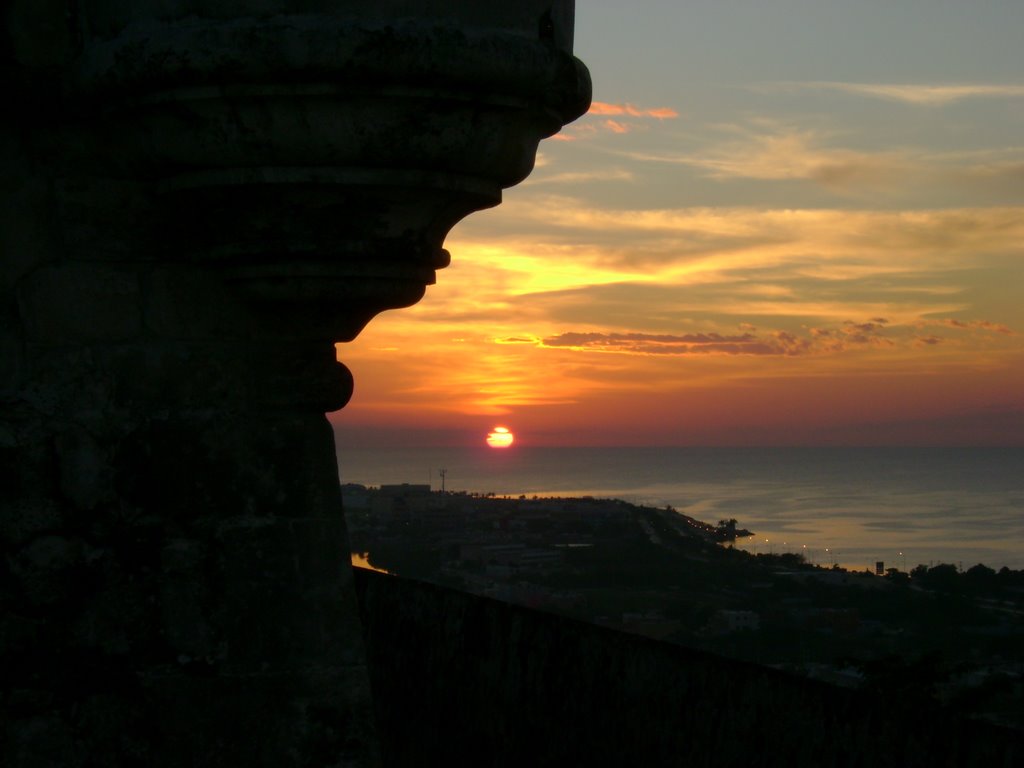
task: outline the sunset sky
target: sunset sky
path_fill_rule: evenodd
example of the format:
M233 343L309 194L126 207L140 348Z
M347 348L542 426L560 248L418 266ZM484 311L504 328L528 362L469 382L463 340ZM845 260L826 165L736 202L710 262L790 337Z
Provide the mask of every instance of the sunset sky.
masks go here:
M498 423L513 429L517 445L1024 445L1024 2L929 0L645 1L637 3L585 0L577 3L576 52L594 76L592 112L541 145L535 172L495 209L473 214L455 228L445 244L454 259L416 307L382 314L338 354L356 377L356 393L347 408L331 417L344 441L380 445L474 444Z

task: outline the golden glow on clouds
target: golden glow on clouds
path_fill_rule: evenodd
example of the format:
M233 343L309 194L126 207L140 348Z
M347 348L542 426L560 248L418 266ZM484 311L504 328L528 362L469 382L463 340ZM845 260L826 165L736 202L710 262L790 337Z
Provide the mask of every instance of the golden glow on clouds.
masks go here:
M340 356L362 377L376 379L368 399L380 401L376 416L422 419L435 412L502 416L530 408L573 410L612 393L691 392L694 388L751 386L742 382L887 375L941 375L963 370L996 371L1024 351L1018 332L1006 322L977 316L978 290L965 280L965 258L977 269L999 269L1024 258L1024 209L878 212L866 211L773 211L718 209L627 211L590 210L581 201L544 199L510 204L504 212L526 231L545 219L551 236L530 242L519 235L496 236L493 244L450 238L455 263L421 305L377 320ZM376 359L390 373L378 380L367 363ZM380 390L395 389L395 370L406 383L389 399ZM354 406L368 408L358 385ZM378 334L390 342L387 351L372 341ZM633 250L621 248L619 239L633 242ZM699 246L688 241L695 232L702 238Z
M495 274L500 274L504 288L504 300L522 294L561 290L584 286L618 282L624 279L644 280L645 274L639 270L634 272L600 266L605 254L595 248L513 242L506 246L496 246L468 241L460 250L471 264L467 269L472 271L471 281L490 282Z
M357 380L353 402L333 420L350 427L410 429L476 444L496 420L509 420L534 443L709 444L870 441L915 442L1020 442L1024 433L1024 204L1023 86L1000 84L880 84L807 81L801 83L749 84L735 91L762 101L698 118L678 86L641 99L600 96L586 116L544 145L534 175L495 209L469 216L446 240L454 261L419 305L376 318L357 340L338 349ZM979 115L956 108L970 98Z
M554 235L560 244L513 242L510 249L467 242L466 258L485 263L492 269L547 272L572 278L562 282L545 274L529 276L528 281L551 289L584 281L595 284L627 280L643 282L703 282L727 272L772 268L785 270L788 278L799 275L840 281L856 277L961 269L965 256L980 259L996 254L1020 254L1024 235L1024 208L1014 207L925 211L698 209L630 211L587 208L583 201L567 197L537 196L526 202L509 201L505 213L525 227L542 224L565 231ZM513 293L530 292L514 287Z

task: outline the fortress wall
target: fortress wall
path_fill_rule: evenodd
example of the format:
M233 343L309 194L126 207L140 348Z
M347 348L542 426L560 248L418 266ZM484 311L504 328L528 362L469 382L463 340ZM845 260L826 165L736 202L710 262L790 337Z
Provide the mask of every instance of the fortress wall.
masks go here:
M393 766L463 762L479 766L614 765L738 767L767 766L908 766L1009 767L1024 759L1024 736L1004 729L901 708L898 701L876 701L861 694L764 668L502 602L357 568L356 586L366 633L371 678L385 765Z

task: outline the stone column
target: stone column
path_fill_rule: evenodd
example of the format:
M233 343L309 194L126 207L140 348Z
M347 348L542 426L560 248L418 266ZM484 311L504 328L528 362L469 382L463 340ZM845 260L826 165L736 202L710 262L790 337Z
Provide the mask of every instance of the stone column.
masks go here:
M5 11L3 66L15 109L0 128L3 263L0 273L0 645L0 760L4 765L291 766L373 765L378 754L330 429L323 413L343 407L352 392L352 376L335 359L334 342L353 339L376 312L415 303L449 259L442 240L460 217L499 202L501 191L529 174L538 142L583 112L589 103L589 75L571 54L573 6L564 1L304 0L131 0L14 0Z

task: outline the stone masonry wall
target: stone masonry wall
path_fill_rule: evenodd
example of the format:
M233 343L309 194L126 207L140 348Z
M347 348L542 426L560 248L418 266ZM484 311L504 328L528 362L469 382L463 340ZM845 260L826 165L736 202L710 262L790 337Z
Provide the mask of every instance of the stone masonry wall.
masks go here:
M1024 736L1003 729L900 709L899 702L876 701L853 692L759 667L493 600L356 568L356 584L364 626L384 764L388 766L460 764L479 766L533 766L622 765L724 768L856 766L1010 768L1024 759Z

